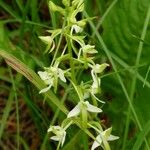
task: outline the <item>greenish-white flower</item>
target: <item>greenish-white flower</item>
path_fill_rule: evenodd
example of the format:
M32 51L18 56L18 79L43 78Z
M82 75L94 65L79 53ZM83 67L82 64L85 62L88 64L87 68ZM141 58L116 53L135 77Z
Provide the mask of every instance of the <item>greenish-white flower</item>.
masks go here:
M91 74L93 81L93 83L90 90L93 97L97 100L103 103L104 103L104 102L98 99L95 95L96 94L100 92L100 89L101 79L96 75L104 71L104 69L108 66L110 65L106 63L102 63L104 64L99 65L101 64L92 65L88 65L92 68L91 73Z
M91 56L89 56L97 53L98 53L97 50L96 50L94 45L88 45L90 44L85 45L85 43L82 44L81 42L81 47L78 54L78 60L85 64L87 64L87 68L88 67L88 63L93 63L93 60L91 60L95 57ZM89 64L90 68L92 65Z
M77 25L72 25L71 31L75 31L75 33L81 33L83 30L84 29Z
M89 112L96 113L100 113L103 111L101 109L93 105L92 105L87 101L83 102L85 101L81 101L68 113L67 118L74 117L78 116L82 110L83 109L84 109Z
M91 70L91 74L93 81L93 85L92 83L91 90L92 94L97 94L99 91L100 86L101 82L100 78L98 78L97 74L93 71L95 70Z
M119 139L119 137L117 136L111 135L112 128L108 128L108 129L104 131L100 131L99 129L99 133L98 136L97 136L95 141L93 143L91 150L95 150L96 148L100 146L103 147L106 145L102 143L104 142L102 141L113 141Z
M49 68L45 68L45 71L39 71L38 73L40 77L48 87L45 88L40 91L39 93L43 93L48 91L52 86L55 88L56 91L57 87L58 78L64 82L66 82L66 79L64 75L64 71L61 69L57 67L51 67Z
M47 132L52 132L52 133L56 135L54 136L53 136L49 139L56 141L57 141L61 143L61 145L62 147L65 141L66 136L66 132L65 129L59 126L50 126L50 127Z
M109 66L109 64L105 63L101 64L97 64L92 66L92 69L94 73L102 73L105 69L105 68Z
M84 54L93 54L98 53L97 50L96 50L94 45L92 45L86 44L88 45L83 45L82 48L81 48Z

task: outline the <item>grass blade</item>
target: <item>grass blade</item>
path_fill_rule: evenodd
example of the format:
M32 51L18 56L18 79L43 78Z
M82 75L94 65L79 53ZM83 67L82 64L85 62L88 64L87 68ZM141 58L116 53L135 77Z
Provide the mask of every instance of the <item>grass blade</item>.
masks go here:
M149 120L143 129L138 136L138 137L132 149L133 150L139 150L144 140L150 131L150 120Z

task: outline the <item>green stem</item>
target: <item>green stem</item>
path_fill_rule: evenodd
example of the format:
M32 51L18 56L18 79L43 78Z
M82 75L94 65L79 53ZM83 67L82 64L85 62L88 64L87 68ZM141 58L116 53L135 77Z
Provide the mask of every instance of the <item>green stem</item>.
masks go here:
M75 76L75 71L73 58L72 51L71 42L69 38L67 36L67 39L68 51L70 58L70 62L71 74L71 78L75 85L77 85L77 82Z
M66 17L65 17L62 27L62 31L60 35L60 36L57 47L52 60L51 65L51 67L56 59L56 57L58 53L58 51L60 47L63 36L64 32L64 30L66 23Z
M61 143L60 140L57 146L57 149L55 150L59 150L60 148Z

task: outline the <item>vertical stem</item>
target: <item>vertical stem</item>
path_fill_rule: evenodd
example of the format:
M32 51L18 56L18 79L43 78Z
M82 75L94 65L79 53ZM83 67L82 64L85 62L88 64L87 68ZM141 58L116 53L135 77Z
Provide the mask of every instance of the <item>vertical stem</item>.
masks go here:
M77 85L77 80L76 82L75 74L74 63L72 57L73 59L72 51L71 42L69 38L67 36L67 39L68 51L70 58L70 62L71 74L71 78L75 85Z

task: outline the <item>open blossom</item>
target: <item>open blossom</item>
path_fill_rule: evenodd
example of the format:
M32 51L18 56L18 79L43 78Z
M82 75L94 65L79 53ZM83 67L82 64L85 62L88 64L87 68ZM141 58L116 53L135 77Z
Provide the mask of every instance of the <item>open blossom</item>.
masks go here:
M45 68L45 71L41 72L43 71L39 71L38 73L40 77L48 87L45 88L40 91L39 93L43 93L48 91L52 86L56 89L57 87L58 78L64 82L66 82L66 80L64 76L64 71L61 69L57 67L51 67L49 68Z
M90 91L93 97L97 100L103 103L104 103L104 102L98 99L95 95L95 94L99 93L100 89L101 80L102 79L98 78L97 74L103 72L106 67L110 65L106 63L102 63L104 64L99 65L101 64L91 65L90 64L91 69L92 67L91 74L93 81L93 83L90 89Z
M59 126L50 126L50 127L47 132L51 132L55 134L55 136L53 136L49 139L60 142L62 147L65 141L66 136L66 132L65 129Z
M92 68L93 72L98 73L102 73L103 72L105 68L109 66L109 64L105 63L101 64L97 64L92 66Z
M97 136L95 141L93 143L91 150L95 150L97 147L102 146L103 142L103 140L108 141L113 141L119 139L119 137L117 136L111 135L111 132L112 128L108 128L107 130L103 131L99 131L99 135Z
M77 25L72 25L72 29L71 30L76 32L74 33L81 33L83 30L84 29Z
M94 57L89 57L88 54L95 54L99 52L96 50L94 45L88 45L90 44L84 45L86 44L81 44L81 48L80 48L78 56L78 61L80 58L82 53L83 55L83 57L85 60L90 62L93 58Z
M84 54L94 54L99 52L96 50L94 45L90 45L88 44L83 46L81 47L83 48L81 48Z
M89 112L95 113L99 113L103 111L99 108L93 105L91 105L88 101L82 102L84 101L81 101L68 113L67 118L78 116L83 109L87 110Z

